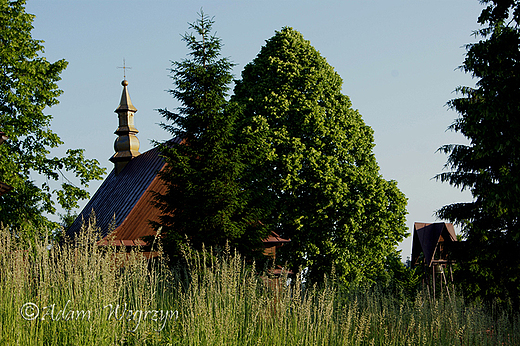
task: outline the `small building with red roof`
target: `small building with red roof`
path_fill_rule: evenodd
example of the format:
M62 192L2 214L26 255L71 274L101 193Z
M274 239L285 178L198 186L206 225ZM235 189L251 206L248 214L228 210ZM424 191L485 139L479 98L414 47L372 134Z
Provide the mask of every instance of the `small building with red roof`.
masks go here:
M67 231L68 237L73 237L84 229L84 224L95 221L96 228L100 230L98 245L106 245L123 246L128 248L149 245L141 238L157 235L149 221L159 221L160 210L152 205L154 193L166 193L166 188L158 174L165 166L165 162L159 154L158 148L154 148L143 153L139 153L139 141L136 135L138 132L134 124L134 116L137 109L133 106L127 89L128 83L125 79L122 83L123 89L120 103L115 111L118 115L119 125L115 132L118 136L114 144L115 154L109 159L115 164L113 169ZM282 238L273 232L268 238L264 240L265 255L275 258L277 248L290 241ZM180 145L180 139L173 139L169 142L175 145Z

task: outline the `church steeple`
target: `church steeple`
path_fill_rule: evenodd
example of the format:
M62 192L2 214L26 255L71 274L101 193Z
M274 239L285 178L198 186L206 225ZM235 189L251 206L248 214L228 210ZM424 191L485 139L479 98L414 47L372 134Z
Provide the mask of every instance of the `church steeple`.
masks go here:
M115 164L115 173L117 176L131 159L140 155L139 150L139 141L136 135L138 132L134 125L134 114L137 110L132 104L127 88L128 82L126 79L122 81L123 90L120 103L115 111L118 115L119 122L119 126L115 132L118 136L114 144L115 153L109 160Z

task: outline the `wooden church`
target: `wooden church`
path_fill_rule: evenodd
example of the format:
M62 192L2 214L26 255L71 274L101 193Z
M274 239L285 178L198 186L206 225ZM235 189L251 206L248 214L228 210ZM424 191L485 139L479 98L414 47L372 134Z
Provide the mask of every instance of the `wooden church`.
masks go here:
M115 133L118 136L114 144L115 153L109 160L115 164L113 169L67 231L68 237L73 237L81 231L84 224L91 221L91 215L95 217L96 226L101 231L99 245L112 245L129 249L136 246L142 246L146 248L148 244L141 239L146 236L153 236L157 233L150 225L149 221L159 221L160 211L151 204L153 197L153 192L166 193L166 188L157 174L166 166L156 147L143 153L139 153L139 141L136 135L138 131L134 123L134 117L137 110L132 104L128 90L128 81L124 79L122 83L123 89L120 103L115 111L118 115L119 125ZM264 255L274 257L278 248L291 240L283 239L273 232L264 242ZM173 139L172 143L180 145L180 139Z

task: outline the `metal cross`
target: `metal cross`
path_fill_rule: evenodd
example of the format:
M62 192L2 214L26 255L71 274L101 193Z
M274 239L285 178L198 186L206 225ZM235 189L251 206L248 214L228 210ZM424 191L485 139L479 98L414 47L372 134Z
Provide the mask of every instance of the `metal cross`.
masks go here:
M126 67L125 59L123 57L123 67L116 67L118 68L122 68L124 71L124 78L126 81L126 69L131 69L131 67Z

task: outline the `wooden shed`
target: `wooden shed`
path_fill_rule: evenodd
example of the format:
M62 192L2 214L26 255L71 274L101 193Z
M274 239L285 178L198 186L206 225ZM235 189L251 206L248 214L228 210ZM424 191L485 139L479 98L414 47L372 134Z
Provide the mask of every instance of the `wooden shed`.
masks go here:
M453 281L451 267L452 261L449 256L447 249L452 243L457 242L457 239L453 225L450 223L438 222L440 223L429 223L415 222L413 233L412 256L411 261L412 267L422 266L426 274L425 278L429 285L433 286L433 294L435 295L437 284L444 285L448 289L448 281L445 273L448 272L450 281Z

